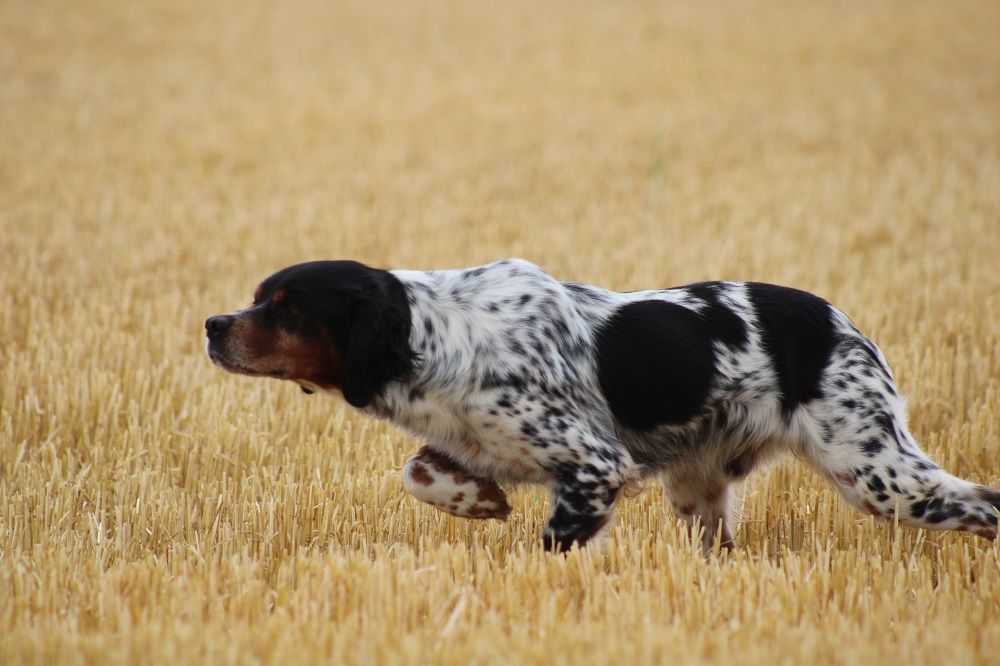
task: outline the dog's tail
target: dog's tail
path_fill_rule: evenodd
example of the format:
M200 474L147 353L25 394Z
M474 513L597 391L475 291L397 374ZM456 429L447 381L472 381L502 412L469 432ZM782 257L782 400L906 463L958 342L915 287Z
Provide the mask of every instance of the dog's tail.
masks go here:
M939 469L928 474L929 482L916 492L916 499L906 501L905 507L900 510L900 522L916 527L931 529L968 531L990 540L996 539L998 532L998 512L1000 508L1000 491L960 479Z
M972 496L971 505L974 511L958 521L962 529L967 529L985 538L992 540L996 539L998 532L998 512L1000 512L1000 490L984 486L969 484L972 488Z
M896 389L894 380L882 354L874 344L856 332L844 316L845 337L838 346L824 385L825 396L806 407L812 421L804 421L811 435L804 450L807 459L836 485L846 499L856 507L883 520L897 519L902 524L925 529L967 531L991 540L997 537L1000 490L969 482L952 475L935 464L919 446L907 428L905 402Z

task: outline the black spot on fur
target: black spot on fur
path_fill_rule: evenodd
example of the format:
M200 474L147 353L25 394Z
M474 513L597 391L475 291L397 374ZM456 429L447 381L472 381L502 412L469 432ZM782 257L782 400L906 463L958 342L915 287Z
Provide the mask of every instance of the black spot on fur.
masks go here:
M891 377L891 374L888 368L882 362L874 346L868 341L863 339L859 339L858 344L870 365L879 369L885 377Z
M863 452L869 457L873 457L885 449L885 445L877 439L872 438L865 441L861 446Z
M499 388L505 386L502 378L499 374L492 370L485 370L480 381L480 389L484 391Z
M762 335L762 343L774 366L781 392L781 407L786 416L801 404L823 396L819 386L822 371L826 366L836 342L829 304L817 296L795 289L760 283L749 283L748 287L751 300L755 306Z
M996 490L985 486L979 486L977 489L977 493L980 499L988 503L996 509L1000 511L1000 490Z
M873 420L878 428L887 435L894 436L894 428L892 419L886 411L880 411L875 416Z
M464 271L463 274L466 279L475 278L480 276L486 271L486 267L478 267L472 268Z
M661 424L675 424L687 422L702 408L709 392L715 357L712 341L714 331L707 320L688 308L664 301L646 300L624 305L599 329L597 336L598 380L613 414L623 425L636 430L646 430Z
M732 458L725 463L723 467L723 472L729 477L738 479L744 477L752 471L755 463L755 455L751 452L746 452L741 455Z

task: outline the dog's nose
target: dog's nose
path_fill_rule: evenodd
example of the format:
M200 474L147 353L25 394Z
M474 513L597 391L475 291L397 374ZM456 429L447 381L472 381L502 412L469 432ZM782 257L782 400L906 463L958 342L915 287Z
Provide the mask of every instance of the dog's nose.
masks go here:
M234 318L230 315L220 315L208 318L205 323L206 332L209 338L217 337L229 329L233 322Z

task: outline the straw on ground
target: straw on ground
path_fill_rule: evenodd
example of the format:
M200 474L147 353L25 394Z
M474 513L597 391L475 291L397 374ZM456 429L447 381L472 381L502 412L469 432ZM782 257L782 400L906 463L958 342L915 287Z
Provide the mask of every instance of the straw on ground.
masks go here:
M421 663L949 663L991 663L1000 651L1000 550L968 535L924 533L877 524L855 512L801 464L776 466L744 486L736 553L705 559L688 543L655 487L624 504L605 548L555 557L540 551L545 498L532 487L512 492L513 515L507 524L460 521L417 503L402 492L398 467L421 442L293 386L225 375L203 358L201 323L206 315L246 305L258 280L280 266L312 258L353 258L385 267L454 267L523 255L560 277L626 290L712 279L757 279L811 289L842 307L882 346L910 403L912 431L933 458L963 478L1000 486L1000 159L1000 7L992 2L847 4L689 3L252 3L221 0L185 7L171 3L6 3L0 6L0 294L0 662L75 663Z

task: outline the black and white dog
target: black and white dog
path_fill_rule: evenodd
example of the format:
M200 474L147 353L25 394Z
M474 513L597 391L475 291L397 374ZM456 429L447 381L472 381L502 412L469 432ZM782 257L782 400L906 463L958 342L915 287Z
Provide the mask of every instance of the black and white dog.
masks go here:
M623 490L647 475L658 474L674 509L690 526L700 520L706 550L716 541L730 548L729 485L778 452L793 451L831 481L851 504L877 517L923 528L968 530L988 539L996 538L1000 492L950 476L927 458L907 431L904 405L883 355L840 311L815 295L762 283L706 282L671 289L625 293L557 280L525 260L506 260L475 268L426 272L378 270L349 260L298 264L277 272L259 285L251 308L206 320L209 358L227 371L296 381L305 392L340 392L349 404L400 426L425 439L427 444L404 467L404 486L413 495L455 516L505 518L510 509L498 482L544 483L552 492L552 513L543 536L546 547L563 549L586 542L606 525Z

